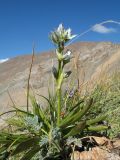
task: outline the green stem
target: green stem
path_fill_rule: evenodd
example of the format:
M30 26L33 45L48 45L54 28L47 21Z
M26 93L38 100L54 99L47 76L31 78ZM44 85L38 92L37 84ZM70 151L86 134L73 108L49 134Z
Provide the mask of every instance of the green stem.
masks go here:
M62 68L61 61L58 61L58 67L59 75L58 80L61 74L62 70Z
M60 118L61 110L61 88L57 90L58 101L58 105L57 116L57 124L59 127L60 122Z
M62 70L61 61L58 61L58 70L59 72L57 84L57 94L58 102L57 115L57 124L59 127L60 121L61 107L61 87L62 81L60 85L59 82L61 76Z

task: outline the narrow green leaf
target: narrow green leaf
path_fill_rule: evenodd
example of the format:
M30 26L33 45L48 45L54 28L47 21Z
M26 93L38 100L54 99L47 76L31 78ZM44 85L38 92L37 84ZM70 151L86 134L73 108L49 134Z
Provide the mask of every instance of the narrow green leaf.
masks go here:
M1 147L0 148L0 154L4 152L6 149L7 151L8 146L9 148L10 143L8 143L6 144Z
M33 109L33 114L37 115L38 117L39 115L39 108L37 107L39 107L36 101L36 98L34 96L30 95L29 96L29 97L31 101Z
M68 134L63 137L66 138L70 136L73 136L80 133L86 126L86 121L84 121L79 123L74 127L72 128Z
M63 121L65 121L65 120L70 118L74 115L79 112L80 109L79 106L83 101L82 100L80 101L70 109L69 113L66 115Z
M97 126L89 126L87 129L90 131L96 131L97 132L108 129L108 127L107 126L99 125Z
M106 119L107 117L106 113L105 115L96 117L95 119L89 120L85 123L88 125L91 125L99 122Z
M50 125L47 119L47 117L44 113L40 107L40 105L39 107L34 96L30 95L29 95L33 108L33 114L37 115L41 122L42 121L49 129L50 127Z
M53 106L48 98L42 95L38 94L37 95L45 99L48 103L50 107L51 109L52 107L52 110L56 111L56 108Z
M30 138L20 143L12 153L11 156L12 154L12 156L27 150L34 146L36 146L38 144L39 138L37 137L33 137L35 138Z
M51 101L51 98L49 96L50 99L49 99L44 96L38 94L39 96L43 98L48 102L49 106L49 110L52 121L55 121L56 120L54 116L54 113L57 113L55 106L55 102L54 104L52 99ZM50 94L48 95L50 96Z
M71 124L72 124L77 121L80 121L82 117L86 114L92 105L93 101L93 99L90 99L87 104L87 105L83 107L84 108L72 116L67 119L63 119L60 124L60 127L65 127Z
M18 108L16 108L16 112L18 113L22 113L28 116L34 116L32 113L22 110Z
M36 153L40 151L40 149L41 149L39 145L37 145L33 147L26 153L24 155L20 160L30 160Z
M25 126L23 122L20 118L16 119L18 118L11 118L5 121L10 125L17 127L19 127L22 128L20 127L24 128Z
M76 106L77 108L82 102L83 104L84 100L80 100L79 102L72 107L71 106L70 112L74 110L75 108L76 110Z

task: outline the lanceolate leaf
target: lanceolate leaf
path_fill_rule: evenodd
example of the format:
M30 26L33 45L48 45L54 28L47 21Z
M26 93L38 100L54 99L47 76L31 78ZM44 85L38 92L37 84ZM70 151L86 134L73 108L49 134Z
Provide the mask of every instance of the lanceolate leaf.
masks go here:
M79 106L81 106L79 105L85 101L82 100L77 103L77 104L72 107L71 108L69 112L65 117L64 120L67 119L69 118L67 117L72 117L75 113L79 112L80 108Z
M19 113L26 114L24 115L30 116L34 116L32 113L22 110L18 108L16 108L16 112Z
M96 119L88 120L86 123L87 125L91 125L99 122L106 119L107 117L106 113L105 115L100 116L95 118Z
M49 129L50 127L50 125L47 119L48 119L40 107L40 105L39 107L36 101L35 97L34 97L30 95L31 102L33 107L33 114L36 115L37 115L41 122L43 122Z
M72 124L77 121L80 121L83 116L85 115L92 105L93 100L91 99L90 99L87 104L88 105L84 106L84 108L72 116L64 120L64 118L60 125L60 127L65 127L71 124Z
M6 151L9 146L11 143L7 143L7 144L1 146L3 147L0 147L0 155L5 151Z
M88 111L91 107L93 103L93 99L89 99L86 105L87 106L84 106L82 110L81 110L73 116L72 124L73 123L77 121L81 120L81 119Z
M86 121L84 121L79 123L74 127L72 128L68 134L63 137L66 138L70 136L73 136L79 134L86 126Z
M39 145L37 145L33 147L26 153L24 155L20 160L30 160L38 151L39 153L40 148L41 149Z
M29 96L29 97L31 101L33 109L33 114L39 116L39 108L37 107L39 107L36 101L36 98L34 96L30 95Z
M15 117L11 118L5 121L8 123L8 124L19 128L24 128L25 126L22 119L18 118L13 118Z
M107 130L108 128L108 127L103 125L99 125L97 126L89 126L87 129L90 131L94 131L98 132L103 130Z
M12 154L12 156L27 150L31 148L32 147L37 145L39 141L39 137L33 137L35 138L30 138L20 143L19 144L16 148L12 153L11 156Z
M50 107L49 107L51 119L54 123L56 120L56 116L54 115L57 115L56 110L56 106L55 108L56 102L56 96L51 96L50 90L48 88L48 92L49 98L48 97Z
M49 95L49 99L44 96L38 94L39 96L43 98L48 102L49 106L50 115L52 119L52 121L55 121L56 120L54 116L54 113L56 113L55 103L54 100L52 100L49 92L48 91Z
M56 111L55 107L52 105L49 99L42 95L36 94L39 96L45 99L49 104L49 105L52 109L52 110Z
M80 104L84 102L84 100L80 100L77 104L72 107L71 106L70 112L73 111L77 106L78 108Z

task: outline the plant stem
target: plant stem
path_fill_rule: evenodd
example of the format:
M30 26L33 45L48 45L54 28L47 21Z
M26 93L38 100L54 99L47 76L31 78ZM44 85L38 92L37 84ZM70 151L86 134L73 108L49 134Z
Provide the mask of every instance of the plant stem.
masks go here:
M27 84L27 112L29 112L29 99L30 85L30 81L32 69L33 65L34 57L35 53L34 52L34 48L33 46L33 50L32 53L33 51L32 55L32 59L29 71L29 74Z
M58 61L58 67L59 75L58 79L59 79L62 72L62 70L61 61Z
M62 82L60 82L61 74L62 72L61 61L58 61L58 71L59 71L57 85L57 94L58 102L57 115L57 124L59 127L60 121L61 107L61 86Z
M60 122L60 118L61 110L61 88L57 90L58 101L58 105L57 116L57 124L59 127Z

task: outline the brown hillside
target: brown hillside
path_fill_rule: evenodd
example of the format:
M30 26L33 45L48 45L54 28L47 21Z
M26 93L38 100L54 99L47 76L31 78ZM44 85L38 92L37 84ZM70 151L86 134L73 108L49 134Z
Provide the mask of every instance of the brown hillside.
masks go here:
M99 76L102 70L106 71L107 73L111 73L116 70L120 69L120 45L118 44L114 44L110 42L78 42L69 46L68 49L72 50L74 57L72 60L71 64L67 66L67 70L69 68L73 70L73 74L78 73L78 75L76 76L71 76L71 78L74 77L74 81L78 76L81 82L86 81ZM24 55L26 56L21 56L13 58L6 62L0 64L0 112L7 111L11 104L11 102L7 92L9 90L10 93L13 99L17 104L21 105L25 105L26 103L26 98L25 94L27 83L28 76L29 72L29 68L31 63L31 55ZM32 86L34 90L34 92L38 92L44 95L46 95L48 86L53 87L52 82L53 84L53 78L51 73L51 69L52 65L56 63L56 59L54 53L55 52L47 52L40 54L36 54L32 70L31 81L30 81Z

